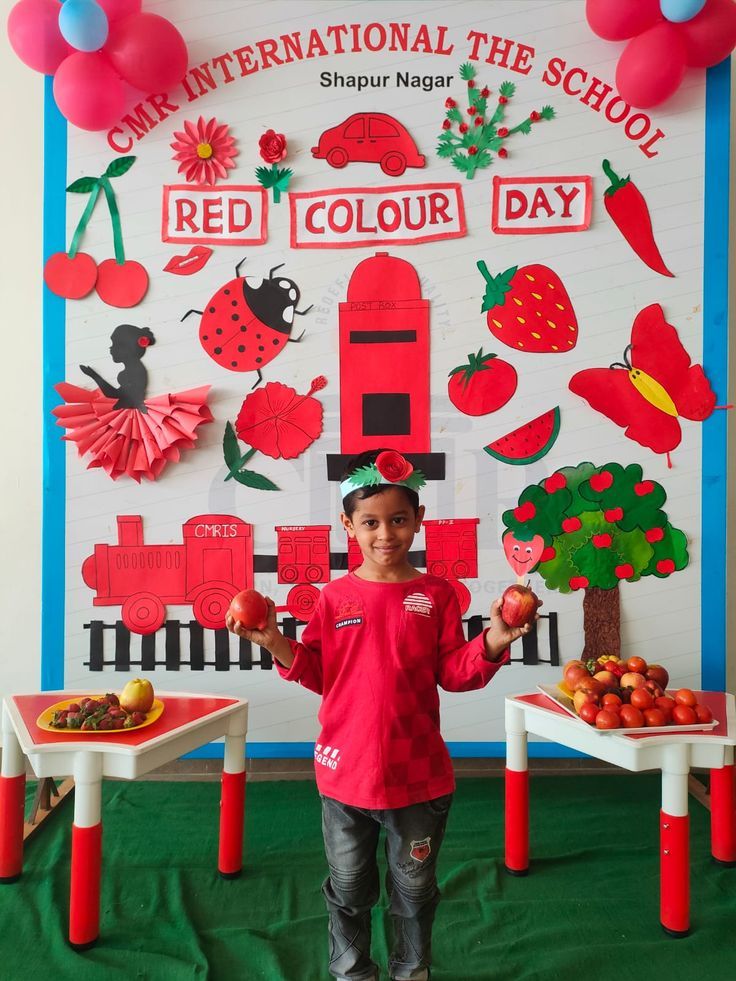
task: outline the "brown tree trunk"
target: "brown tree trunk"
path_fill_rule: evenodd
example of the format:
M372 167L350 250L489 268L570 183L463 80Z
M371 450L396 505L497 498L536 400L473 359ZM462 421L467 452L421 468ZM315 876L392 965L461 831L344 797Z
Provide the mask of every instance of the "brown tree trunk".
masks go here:
M620 611L619 590L618 585L613 588L606 590L596 587L586 587L583 604L584 622L584 647L582 659L597 658L605 654L620 656Z

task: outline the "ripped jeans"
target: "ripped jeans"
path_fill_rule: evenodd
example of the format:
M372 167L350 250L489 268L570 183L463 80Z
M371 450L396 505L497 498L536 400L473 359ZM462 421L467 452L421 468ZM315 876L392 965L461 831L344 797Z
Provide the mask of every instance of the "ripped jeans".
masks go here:
M390 978L405 981L428 981L431 958L431 934L435 912L440 896L436 876L436 864L453 795L449 794L433 800L395 809L369 810L349 806L322 795L322 825L329 875L322 888L329 912L330 972L339 981L373 981L379 977L378 967L370 956L371 930L371 910L378 900L380 891L376 854L381 827L386 831L385 849L388 866L386 883L394 929L394 946L389 962Z

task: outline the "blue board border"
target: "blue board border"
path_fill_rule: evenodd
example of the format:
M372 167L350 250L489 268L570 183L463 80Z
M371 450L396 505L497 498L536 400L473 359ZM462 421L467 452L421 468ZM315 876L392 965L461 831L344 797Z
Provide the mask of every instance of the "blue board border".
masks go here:
M65 448L50 410L60 402L52 386L65 376L65 301L43 288L43 497L41 686L44 691L64 688L65 494L58 491L66 486ZM720 402L725 401L728 382L728 275L730 123L730 57L706 72L704 244L704 314L703 365ZM66 250L67 125L54 103L51 78L45 80L44 123L44 208L43 231L44 260L54 252ZM703 425L702 476L702 555L726 555L727 474L727 422L725 412L716 412ZM701 584L701 676L704 689L724 690L726 674L726 575L704 579ZM313 743L250 743L247 755L252 758L311 758ZM461 742L449 744L451 756L472 758L505 756L505 742ZM531 743L528 750L533 757L570 757L582 755L552 743ZM191 757L221 757L222 744L212 744L194 752Z

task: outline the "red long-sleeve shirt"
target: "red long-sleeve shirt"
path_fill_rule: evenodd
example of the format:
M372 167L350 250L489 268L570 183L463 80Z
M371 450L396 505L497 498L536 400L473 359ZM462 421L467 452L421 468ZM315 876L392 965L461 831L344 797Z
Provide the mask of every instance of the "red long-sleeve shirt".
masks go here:
M304 629L301 643L290 641L295 657L289 670L276 663L279 674L323 696L318 716L322 729L315 747L315 767L319 791L346 804L369 809L397 808L450 793L455 787L453 768L440 729L438 686L451 692L483 688L508 658L508 650L499 662L486 661L483 634L466 643L462 630L461 615L455 591L447 581L427 574L399 583L365 581L352 573L325 586L312 619Z

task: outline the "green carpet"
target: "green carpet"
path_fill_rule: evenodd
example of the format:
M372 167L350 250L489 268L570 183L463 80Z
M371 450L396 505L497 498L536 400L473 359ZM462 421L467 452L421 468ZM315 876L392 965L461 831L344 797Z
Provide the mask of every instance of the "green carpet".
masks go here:
M214 783L118 782L104 784L104 877L102 887L101 939L95 948L80 954L67 947L69 832L73 804L69 800L27 846L23 879L0 887L0 980L5 981L188 981L330 981L326 969L326 916L319 888L323 876L318 797L308 782L251 783L247 789L246 866L242 878L225 882L216 875L219 786ZM527 878L510 878L503 869L503 782L498 779L460 781L439 866L443 898L436 921L433 981L691 981L736 978L736 870L717 867L709 857L709 814L691 798L692 936L676 940L666 937L658 924L658 775L605 776L538 777L532 781L532 871ZM383 906L374 912L374 957L385 966L390 923Z

